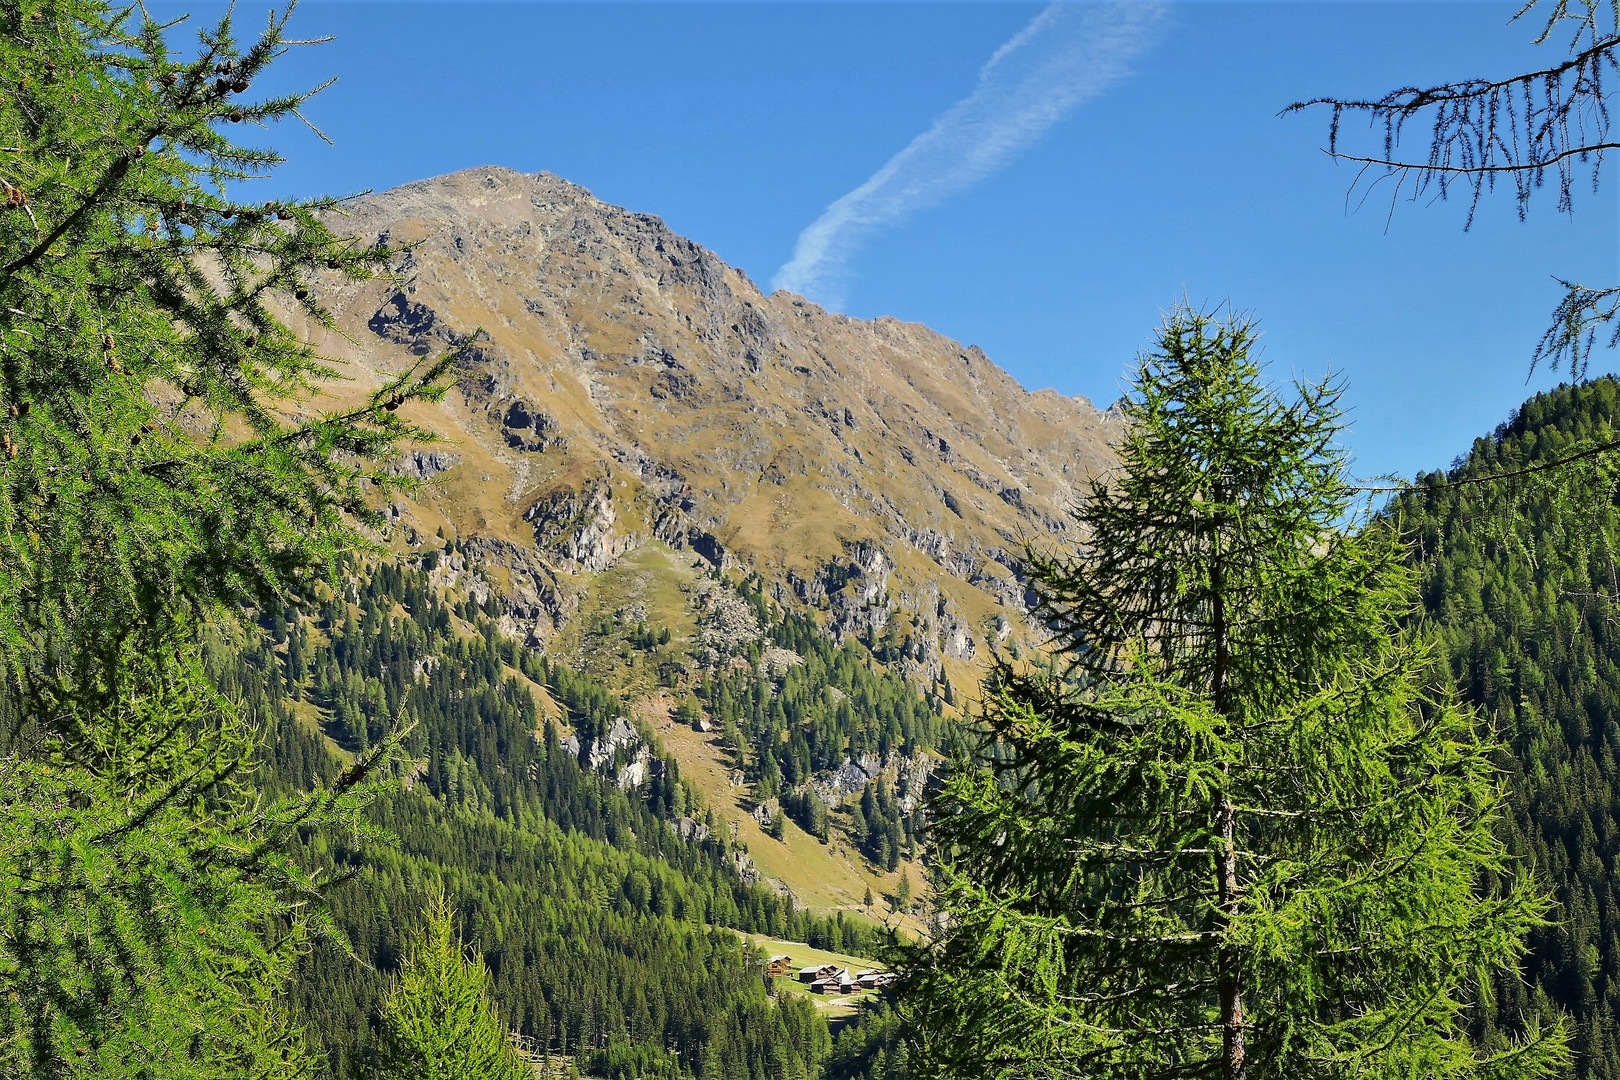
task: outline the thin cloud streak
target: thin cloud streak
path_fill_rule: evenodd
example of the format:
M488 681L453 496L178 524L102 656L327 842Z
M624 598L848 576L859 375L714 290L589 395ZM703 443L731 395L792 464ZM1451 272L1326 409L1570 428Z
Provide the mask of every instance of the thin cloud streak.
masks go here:
M873 230L900 222L980 182L1002 168L1075 109L1130 73L1130 63L1151 44L1167 5L1158 0L1104 4L1051 4L997 49L982 68L974 92L951 106L862 185L841 197L799 235L792 258L772 277L772 289L787 289L834 309L842 307L852 259Z

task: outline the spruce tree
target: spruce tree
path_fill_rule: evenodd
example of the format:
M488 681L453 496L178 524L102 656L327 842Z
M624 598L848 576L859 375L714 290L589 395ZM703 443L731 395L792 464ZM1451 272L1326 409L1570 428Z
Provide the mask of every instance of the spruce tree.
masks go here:
M340 372L291 326L329 327L322 291L387 267L387 249L343 236L338 200L240 202L246 183L281 159L229 136L298 115L307 93L255 99L252 88L288 46L284 13L243 43L228 19L201 31L189 57L170 54L177 27L92 0L15 0L0 6L0 1073L7 1076L292 1077L304 1072L301 1034L276 1005L291 966L320 923L320 880L284 855L296 832L353 822L389 740L351 762L334 785L300 800L264 801L251 784L264 733L208 680L201 647L207 626L227 635L246 607L302 596L317 572L362 542L357 526L382 524L372 500L399 484L380 464L404 442L428 437L399 411L404 403L443 392L447 358L420 364L333 409L318 394Z
M491 979L481 960L468 954L454 927L451 907L442 895L429 904L424 925L412 938L397 982L382 1010L382 1080L532 1080L533 1074L507 1038L491 996Z
M1040 613L1056 635L1047 661L1022 667L1002 659L986 683L979 765L958 760L933 807L941 860L935 933L906 957L900 1000L911 1029L913 1073L933 1077L1057 1078L1531 1077L1557 1070L1565 1056L1562 1026L1523 1018L1516 1033L1473 1046L1461 1028L1495 973L1512 968L1549 906L1524 869L1508 862L1497 836L1502 795L1490 745L1444 689L1427 648L1397 626L1415 603L1411 576L1389 529L1353 520L1334 385L1302 385L1291 398L1267 387L1255 360L1253 324L1178 308L1164 322L1127 395L1118 467L1074 514L1084 544L1070 556L1030 554Z

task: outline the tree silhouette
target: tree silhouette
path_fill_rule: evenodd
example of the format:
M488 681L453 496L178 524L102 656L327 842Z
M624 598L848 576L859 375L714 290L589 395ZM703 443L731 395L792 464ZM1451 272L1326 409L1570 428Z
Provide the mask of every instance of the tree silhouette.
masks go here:
M1603 0L1529 0L1514 19L1540 11L1548 16L1537 42L1567 41L1567 56L1543 68L1495 79L1470 79L1424 88L1406 86L1370 99L1324 97L1289 105L1284 114L1320 106L1331 110L1327 151L1333 158L1361 165L1356 185L1389 184L1391 201L1461 194L1469 199L1468 225L1483 199L1509 184L1522 221L1534 195L1550 189L1558 212L1573 213L1576 187L1587 181L1596 192L1605 153L1620 147L1611 135L1605 79L1620 74L1620 7ZM1609 349L1620 343L1620 286L1592 287L1559 278L1564 294L1531 358L1531 370L1543 362L1579 377L1586 375L1600 328L1613 324L1606 343ZM1381 149L1358 154L1343 149L1343 122L1360 115L1381 135ZM1401 154L1402 140L1411 127L1428 133L1427 154L1411 157Z

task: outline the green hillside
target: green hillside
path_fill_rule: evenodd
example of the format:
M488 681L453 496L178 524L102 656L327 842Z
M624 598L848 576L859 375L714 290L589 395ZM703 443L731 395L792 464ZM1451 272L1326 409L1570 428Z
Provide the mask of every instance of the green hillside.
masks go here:
M676 643L647 627L602 623L588 655L631 656L624 678L611 664L588 675L513 643L497 631L498 603L432 585L433 552L405 563L335 568L315 609L262 615L263 641L220 644L220 677L274 732L267 751L273 785L294 788L306 777L331 775L396 720L414 725L408 748L419 765L373 815L397 845L313 846L303 856L353 874L333 892L336 929L357 956L325 946L304 963L296 997L334 1077L356 1075L371 1061L376 1010L424 891L441 882L458 901L461 923L493 973L505 1022L593 1076L731 1078L898 1076L902 1058L892 1015L881 1010L848 1026L834 1045L821 1002L768 985L747 942L807 942L816 954L874 955L875 926L850 916L814 916L735 872L739 843L722 827L683 841L680 822L713 824L714 785L683 778L679 756L657 750L646 779L621 788L612 769L585 770L561 740L598 738L651 693L669 702L667 731L676 735L703 721L758 803L775 797L799 831L855 849L879 872L912 851L920 824L880 781L829 819L806 796L814 775L844 756L906 757L938 749L951 734L938 706L871 661L905 642L831 643L810 619L769 604L757 578L736 588L761 629L746 666L705 671ZM1607 380L1538 396L1448 473L1429 476L1387 511L1413 543L1428 626L1462 692L1494 725L1513 792L1512 847L1553 885L1560 922L1535 936L1524 965L1529 987L1504 981L1491 1014L1472 1018L1478 1036L1519 1026L1526 1015L1565 1010L1576 1020L1576 1076L1620 1080L1615 1021L1620 1001L1620 895L1612 873L1620 841L1620 641L1614 629L1612 542L1620 522L1612 503L1566 505L1571 476L1482 485L1458 482L1564 456L1587 439L1607 438L1620 410L1620 384ZM798 658L773 673L757 661L770 648ZM751 830L754 845L781 843Z
M759 955L725 927L857 954L874 945L874 925L851 917L809 915L764 885L748 885L736 872L724 829L701 841L681 839L677 825L705 815L674 761L656 754L646 780L621 788L607 771L586 771L564 746L556 719L544 715L535 687L563 710L574 737L597 738L625 706L617 694L500 636L488 612L468 598L445 598L422 568L386 563L368 574L345 566L332 571L321 605L301 617L278 611L262 616L263 641L221 645L215 657L220 679L273 732L267 753L271 786L292 787L339 770L343 755L378 739L391 720L414 725L407 746L417 765L368 821L398 841L334 847L317 841L302 857L353 875L332 893L336 937L354 950L324 946L303 964L295 996L334 1078L363 1072L373 1057L375 1015L407 930L420 918L421 897L440 884L456 902L463 929L491 970L503 1018L516 1030L602 1077L736 1078L818 1077L831 1045L825 1020L802 995L774 995L759 967Z
M1607 378L1538 395L1447 473L1421 477L1417 490L1396 500L1389 513L1412 542L1423 594L1423 621L1433 631L1463 697L1477 706L1505 747L1500 760L1510 779L1513 849L1553 887L1558 923L1533 936L1524 966L1529 988L1511 980L1497 987L1495 1011L1474 1019L1480 1036L1497 1026L1513 1029L1521 1016L1564 1009L1575 1019L1575 1076L1600 1080L1620 1079L1620 887L1615 864L1620 845L1620 636L1614 554L1619 521L1612 473L1604 465L1580 463L1540 477L1487 484L1458 483L1568 456L1589 441L1613 439L1620 422L1620 384Z

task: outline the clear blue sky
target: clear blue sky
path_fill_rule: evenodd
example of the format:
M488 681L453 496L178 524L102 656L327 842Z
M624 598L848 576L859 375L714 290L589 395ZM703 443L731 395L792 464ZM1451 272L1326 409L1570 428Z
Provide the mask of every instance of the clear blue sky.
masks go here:
M1197 303L1229 301L1260 316L1274 375L1340 373L1349 378L1357 472L1367 476L1443 466L1551 376L1525 381L1528 357L1556 298L1552 274L1608 285L1620 275L1619 176L1596 195L1581 191L1573 219L1556 215L1549 192L1519 224L1508 193L1487 202L1472 232L1463 232L1463 205L1396 205L1376 196L1359 211L1345 205L1353 171L1322 156L1326 114L1277 118L1281 107L1304 96L1376 94L1400 85L1504 74L1549 61L1556 47L1532 48L1533 24L1509 25L1512 3L1175 3L1136 36L1108 76L1023 132L992 162L845 251L836 295L849 315L914 319L983 349L1023 383L1109 402L1163 309L1184 293ZM1043 10L1025 4L548 4L341 3L307 0L293 23L300 36L335 35L332 45L296 51L279 66L283 85L340 77L307 111L337 145L287 127L264 136L291 160L261 191L265 197L376 189L484 163L554 172L617 204L658 215L768 288L806 228L980 86L981 69ZM950 140L909 163L901 187L952 167ZM1083 50L1100 31L1067 17L1084 66L1110 60ZM1040 61L1038 41L1001 65ZM248 29L260 10L244 4L237 15Z

